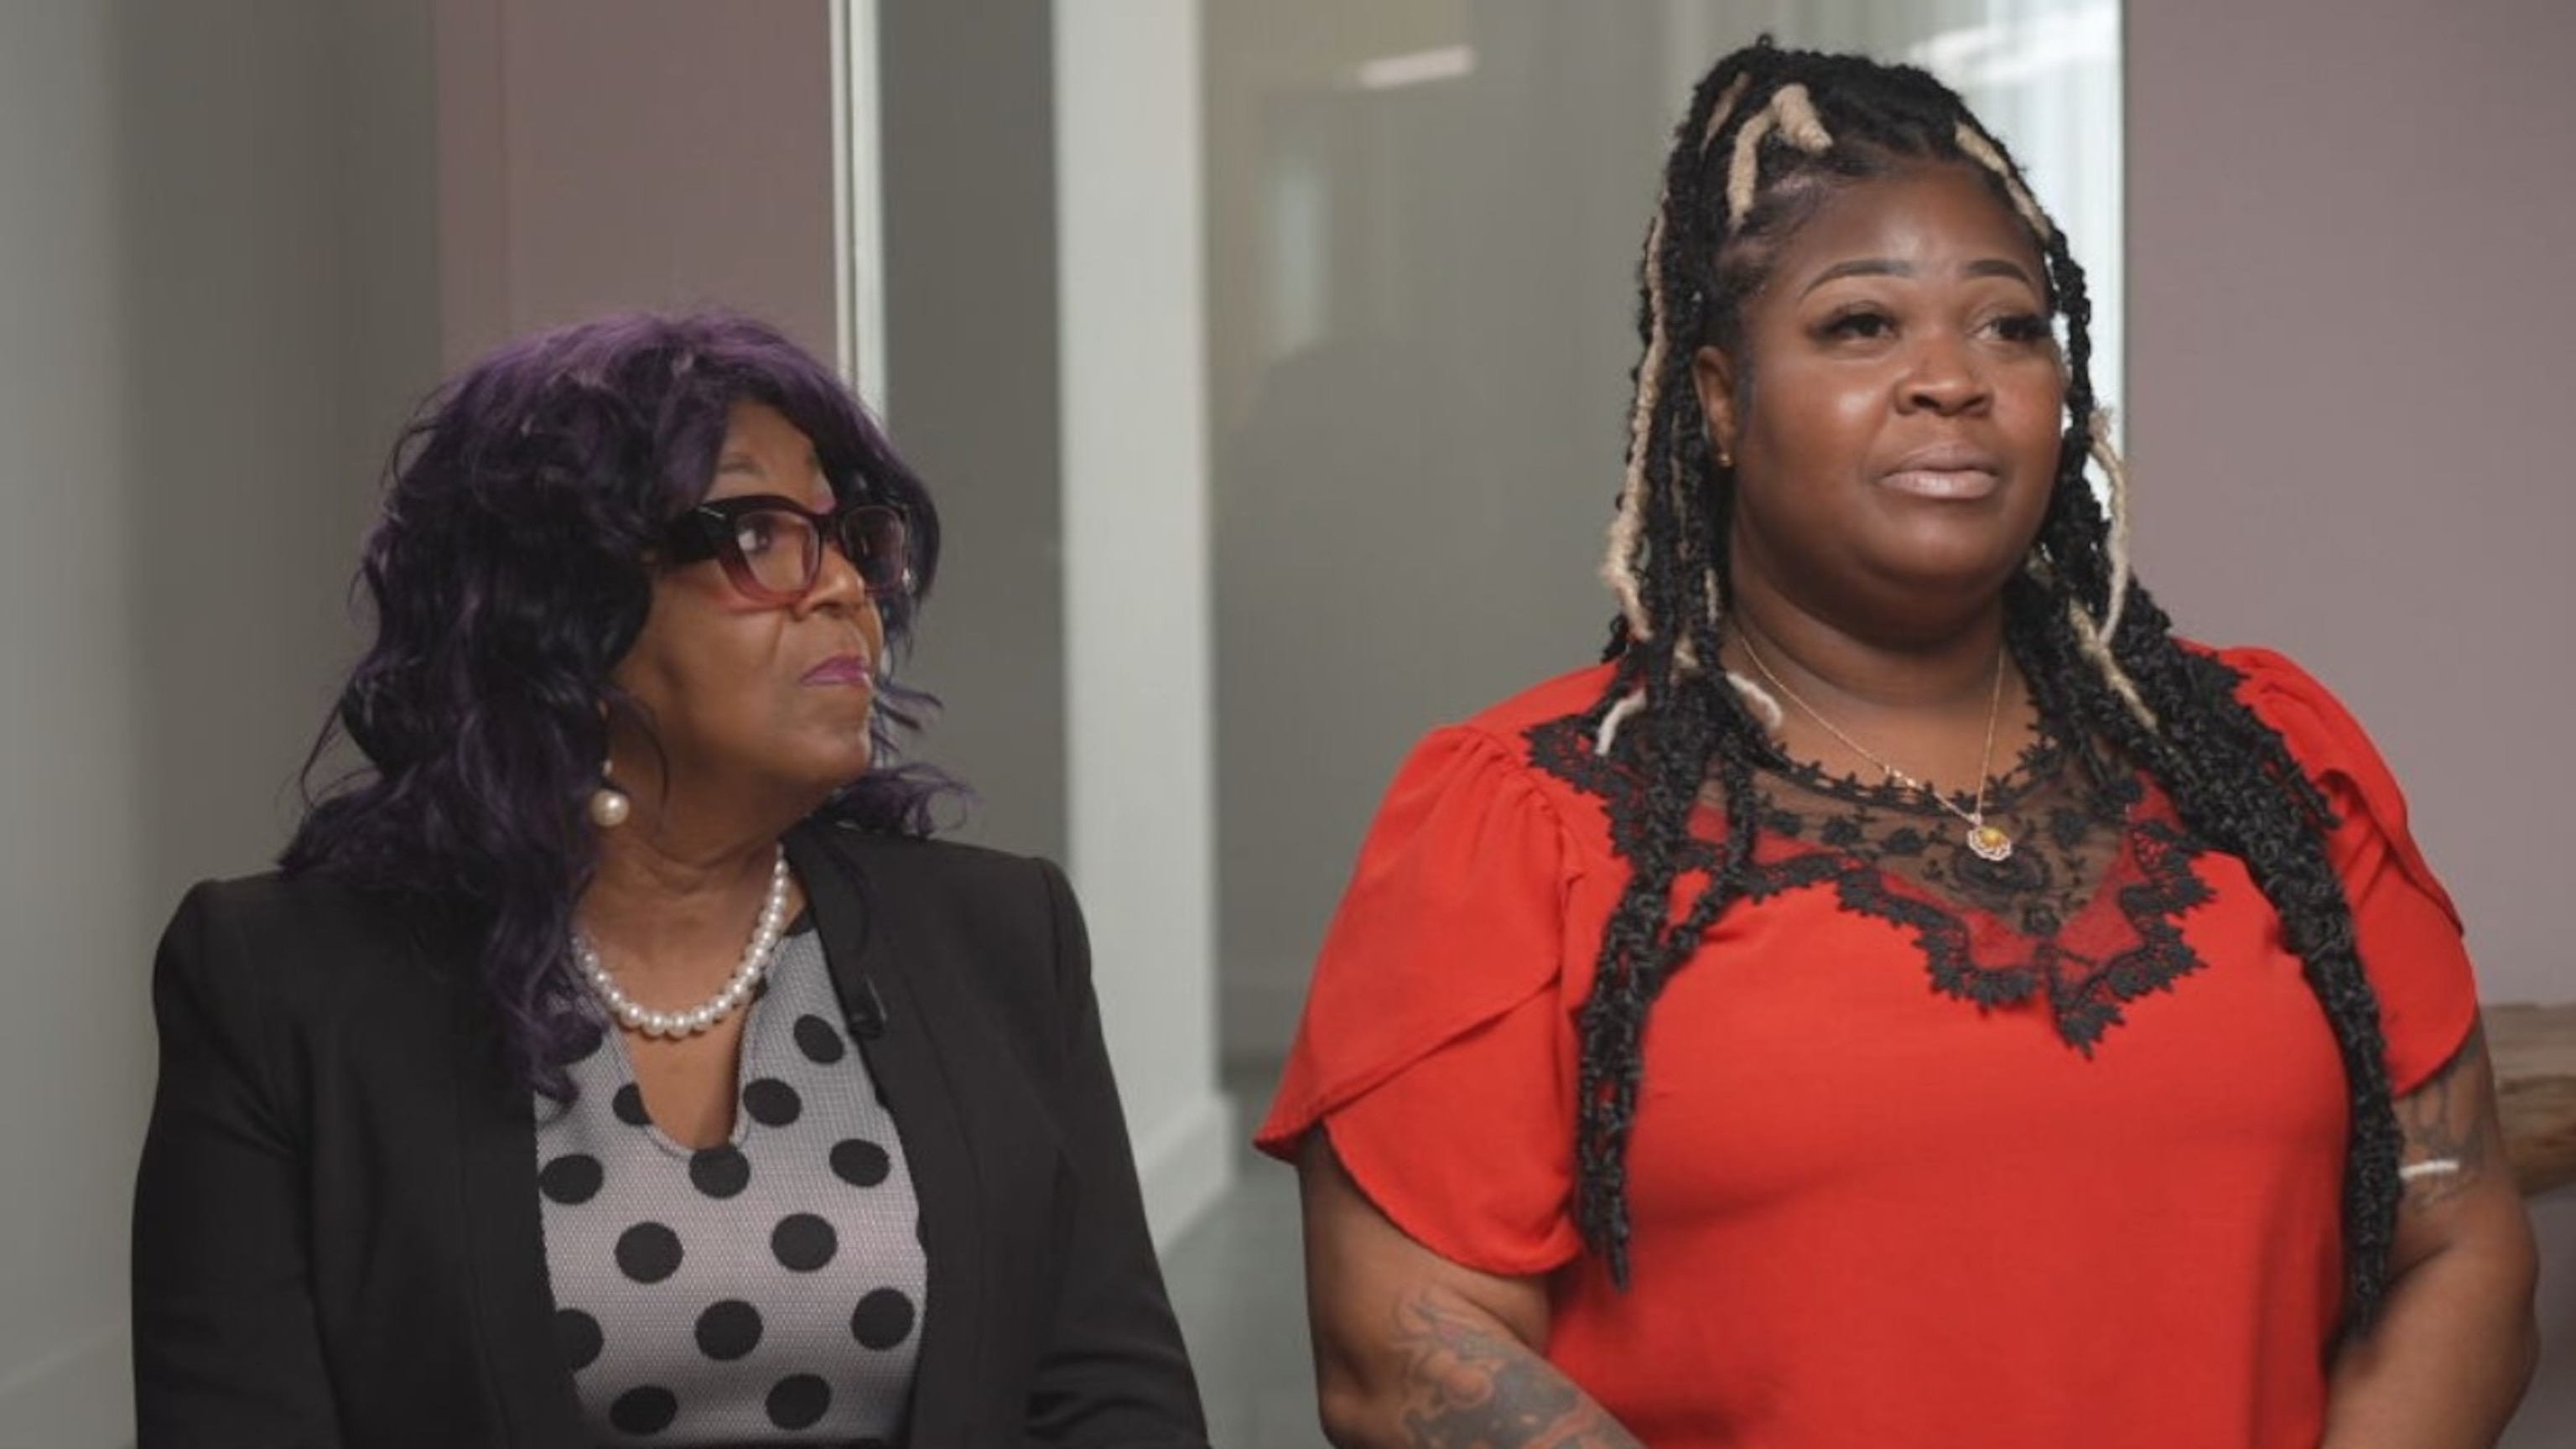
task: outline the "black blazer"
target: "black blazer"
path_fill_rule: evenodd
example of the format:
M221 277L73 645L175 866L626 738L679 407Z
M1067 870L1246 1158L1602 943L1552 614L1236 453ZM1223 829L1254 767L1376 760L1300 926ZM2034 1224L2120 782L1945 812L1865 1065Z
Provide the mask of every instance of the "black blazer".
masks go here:
M587 1443L570 1374L557 1353L540 1230L531 1099L506 1070L469 941L418 923L365 894L318 879L267 876L193 888L164 934L153 979L162 1068L138 1180L133 1232L134 1359L141 1449L175 1446L577 1446ZM1068 886L1052 865L980 849L803 826L788 839L853 1033L897 1121L917 1184L929 1279L908 1438L915 1446L1204 1444L1202 1412L1143 1221L1132 1159L1097 1020L1086 937Z

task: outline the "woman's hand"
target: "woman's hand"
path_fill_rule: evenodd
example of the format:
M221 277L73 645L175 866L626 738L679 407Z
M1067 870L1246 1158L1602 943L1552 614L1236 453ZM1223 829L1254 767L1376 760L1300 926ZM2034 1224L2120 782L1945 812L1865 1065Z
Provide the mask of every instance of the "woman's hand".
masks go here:
M2533 1297L2537 1253L2498 1127L2490 1062L2482 1030L2474 1030L2449 1063L2396 1103L2407 1179L2391 1261L2391 1284L2376 1325L2344 1346L2333 1365L2325 1449L2424 1449L2494 1445L2526 1387L2538 1354Z
M1639 1442L1541 1355L1550 1316L1543 1279L1495 1276L1460 1266L1409 1238L1367 1199L1342 1166L1321 1127L1306 1135L1298 1160L1303 1206L1310 1321L1314 1335L1321 1417L1327 1438L1340 1449L1465 1448L1640 1449Z

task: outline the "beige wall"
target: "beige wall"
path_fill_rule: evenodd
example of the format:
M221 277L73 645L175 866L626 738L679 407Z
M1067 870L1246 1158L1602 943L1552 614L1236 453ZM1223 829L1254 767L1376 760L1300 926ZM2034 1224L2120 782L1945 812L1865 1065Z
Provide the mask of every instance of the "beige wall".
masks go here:
M439 0L435 7L440 140L440 265L449 364L463 363L507 336L616 308L725 306L771 320L827 359L835 352L829 29L822 0L710 7L701 0Z
M2576 375L2576 196L2567 155L2576 142L2576 7L2559 0L2286 0L2139 0L2127 7L2132 453L2140 483L2140 567L2186 629L2215 641L2259 641L2293 653L2341 693L2372 731L2410 793L2418 837L2462 907L2489 999L2576 1000L2563 848L2576 794L2566 762L2576 718L2576 575L2569 388ZM2576 1193L2541 1204L2549 1356L2513 1444L2576 1444Z

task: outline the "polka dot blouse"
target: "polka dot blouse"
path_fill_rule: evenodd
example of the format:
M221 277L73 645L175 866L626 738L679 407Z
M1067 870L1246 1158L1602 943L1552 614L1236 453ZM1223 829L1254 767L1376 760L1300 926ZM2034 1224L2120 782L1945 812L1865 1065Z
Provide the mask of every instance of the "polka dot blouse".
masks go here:
M538 1098L536 1144L546 1262L557 1310L555 1329L594 1440L603 1445L733 1446L896 1442L914 1369L926 1278L916 1196L896 1130L849 1035L813 930L788 936L745 1022L736 1125L728 1142L692 1152L652 1126L617 1033L570 1069L579 1094L569 1108Z

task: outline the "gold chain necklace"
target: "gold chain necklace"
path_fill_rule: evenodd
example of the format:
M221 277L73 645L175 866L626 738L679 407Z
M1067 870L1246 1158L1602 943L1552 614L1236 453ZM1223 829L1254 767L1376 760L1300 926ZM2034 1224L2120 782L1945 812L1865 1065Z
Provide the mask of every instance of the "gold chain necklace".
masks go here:
M2015 843L2008 832L1986 821L1984 812L2000 703L2006 650L1998 645L1984 746L1973 807L1965 811L1928 784L1902 770L1851 737L1785 684L1772 670L1740 628L1735 632L1747 655L1765 681L1840 742L1882 771L1887 779L1914 790L1968 825L1964 838L1967 849L1984 861L1999 863L2011 858Z

